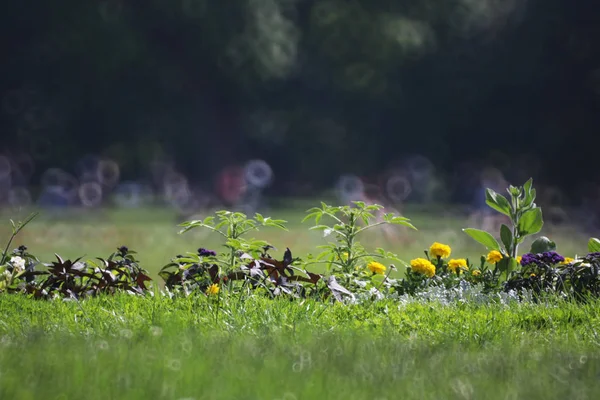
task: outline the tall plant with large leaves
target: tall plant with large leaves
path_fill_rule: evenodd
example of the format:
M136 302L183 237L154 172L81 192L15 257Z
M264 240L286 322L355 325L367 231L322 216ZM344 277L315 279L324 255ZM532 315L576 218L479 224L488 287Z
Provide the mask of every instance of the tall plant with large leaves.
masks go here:
M499 251L503 257L497 265L499 271L508 273L516 268L517 264L516 259L519 245L524 241L525 237L538 233L543 225L542 209L535 205L536 191L533 187L533 180L529 179L523 186L517 187L511 185L507 190L508 198L487 187L486 192L486 204L496 211L508 217L510 221L510 226L502 223L499 234L501 243L491 234L482 230L471 228L462 229L471 237L491 250Z

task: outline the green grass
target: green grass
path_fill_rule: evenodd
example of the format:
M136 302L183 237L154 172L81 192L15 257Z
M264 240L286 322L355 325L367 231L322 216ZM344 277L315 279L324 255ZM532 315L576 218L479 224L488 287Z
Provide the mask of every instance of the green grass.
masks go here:
M203 296L172 300L165 297L140 298L123 295L90 299L80 303L59 301L43 302L5 294L0 299L0 398L105 399L187 398L204 399L436 399L443 398L536 399L595 398L600 392L600 307L600 302L581 305L570 303L489 305L459 304L452 305L386 302L367 305L330 305L308 301L224 298L219 311L214 301Z
M362 305L338 305L277 299L222 297L220 303L202 296L173 299L163 297L103 296L82 301L36 301L17 295L0 295L0 399L266 399L270 400L337 399L592 399L600 397L600 301L580 304L552 301L542 304L492 302L488 305L457 302L451 305L425 302L402 303L390 300ZM50 261L55 252L66 258L105 256L124 244L138 251L141 266L155 273L175 255L203 247L219 249L218 237L196 230L179 236L174 212L163 209L137 210L104 210L93 213L43 214L21 233L12 247L24 244L43 261ZM367 246L379 246L398 254L405 260L421 256L434 240L451 245L454 257L478 257L485 251L459 230L470 225L465 219L442 211L408 210L404 211L420 231L398 230L392 240L377 232L363 239ZM280 257L287 246L300 258L324 240L318 233L308 231L309 224L299 224L309 205L291 208L275 208L269 215L289 221L289 233L267 228L258 235L280 249L272 254ZM570 256L586 251L587 237L572 228L545 226L542 233L557 241L560 253ZM9 237L8 224L0 226L0 240Z

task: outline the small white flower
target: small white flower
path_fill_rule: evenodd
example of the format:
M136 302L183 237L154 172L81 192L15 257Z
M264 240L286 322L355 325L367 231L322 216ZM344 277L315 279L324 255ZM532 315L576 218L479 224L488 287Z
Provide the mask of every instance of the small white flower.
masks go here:
M25 267L25 260L22 258L18 256L16 256L11 258L10 262L13 266L15 270L17 273L20 272L24 271Z
M373 287L369 290L369 294L370 294L372 298L374 296L377 300L381 300L385 297L384 296L380 291Z

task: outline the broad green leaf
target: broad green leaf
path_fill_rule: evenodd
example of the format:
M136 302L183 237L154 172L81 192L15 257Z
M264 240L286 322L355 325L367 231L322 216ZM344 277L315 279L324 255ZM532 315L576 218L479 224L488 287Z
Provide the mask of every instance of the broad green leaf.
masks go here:
M530 210L524 213L519 220L518 229L521 236L531 235L539 232L543 225L543 221L541 208L537 207Z
M496 192L491 189L486 189L486 204L495 210L501 213L510 217L511 209L510 203L508 201L504 196Z
M526 182L524 183L523 187L526 195L531 192L533 181L533 179L531 178Z
M600 252L600 240L596 238L590 238L588 242L588 251L591 253Z
M518 264L517 263L515 259L511 257L504 257L503 259L499 261L497 265L500 272L504 272L508 274L516 269Z
M532 183L533 181L531 177L523 186L524 190L524 197L523 206L526 207L530 207L535 199L536 195L536 191L532 187Z
M492 235L485 231L477 229L471 228L462 229L464 232L473 238L473 239L487 247L489 249L501 251L500 246L496 239Z
M513 244L513 235L509 227L504 224L501 225L500 233L501 239L508 253L510 254Z

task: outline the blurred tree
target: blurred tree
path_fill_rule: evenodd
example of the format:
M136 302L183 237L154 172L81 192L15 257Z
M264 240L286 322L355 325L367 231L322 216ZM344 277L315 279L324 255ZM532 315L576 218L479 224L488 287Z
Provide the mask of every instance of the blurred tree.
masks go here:
M420 152L440 167L451 167L459 160L480 159L497 150L511 157L534 152L543 158L545 169L542 178L566 185L574 180L595 179L595 151L600 120L600 6L597 1L535 0L228 0L132 0L62 1L23 0L4 4L0 16L2 129L3 147L32 153L38 164L38 172L50 166L69 167L80 154L105 152L119 159L125 176L137 176L158 152L172 156L179 167L198 180L207 179L225 165L260 157L270 162L280 180L310 180L325 187L343 172L371 173L407 155ZM569 160L569 149L578 161Z

